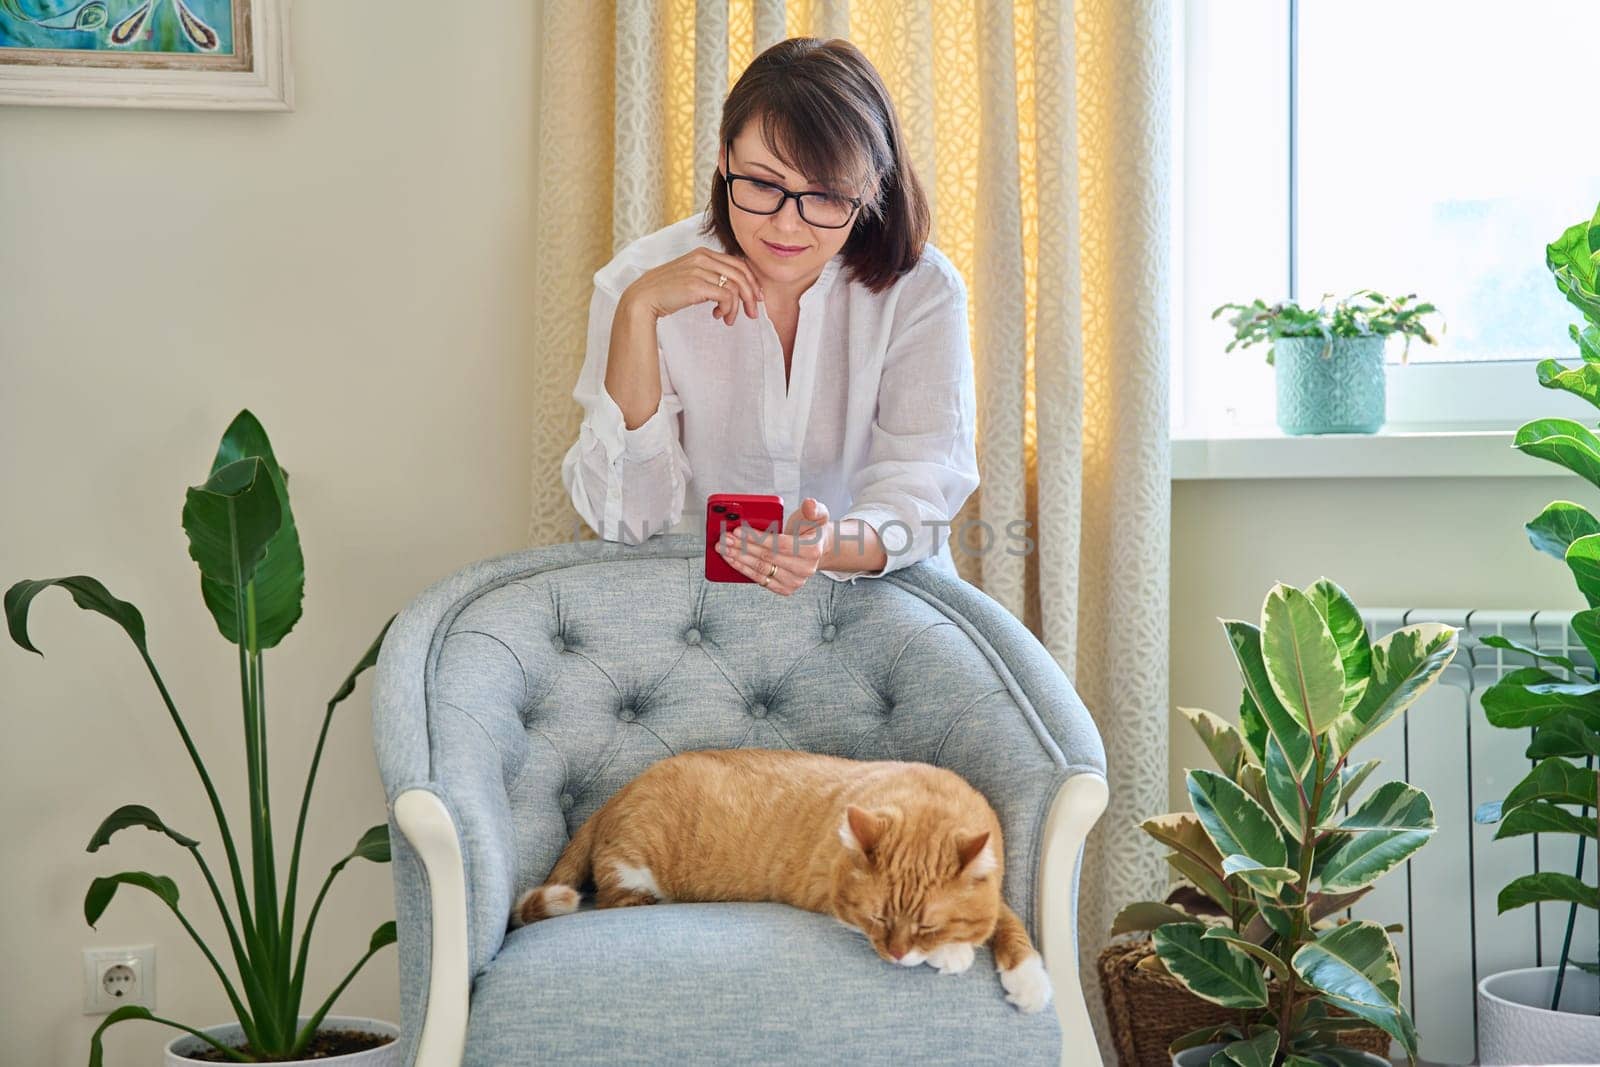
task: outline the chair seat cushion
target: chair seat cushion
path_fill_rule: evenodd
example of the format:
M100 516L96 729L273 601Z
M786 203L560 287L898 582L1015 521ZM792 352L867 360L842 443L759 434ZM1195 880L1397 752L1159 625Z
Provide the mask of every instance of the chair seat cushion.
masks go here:
M1023 1065L1060 1063L1060 1028L1052 1006L1027 1016L1006 1003L990 951L981 948L971 969L960 975L941 975L929 966L899 967L881 959L861 934L825 916L774 903L696 903L579 911L516 929L474 983L465 1064L480 1067L535 1063L990 1064Z

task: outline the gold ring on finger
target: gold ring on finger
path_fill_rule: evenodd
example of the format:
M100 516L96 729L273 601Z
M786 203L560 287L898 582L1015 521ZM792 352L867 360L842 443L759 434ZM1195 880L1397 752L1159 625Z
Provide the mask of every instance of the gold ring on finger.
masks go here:
M761 583L762 587L765 588L770 584L771 574L765 577Z
M777 574L778 568L775 564L773 564L767 575L768 580L769 579Z

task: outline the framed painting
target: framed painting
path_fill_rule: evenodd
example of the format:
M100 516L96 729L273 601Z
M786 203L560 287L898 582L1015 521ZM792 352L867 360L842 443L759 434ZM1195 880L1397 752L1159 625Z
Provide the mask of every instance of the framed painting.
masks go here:
M293 103L287 27L289 0L0 0L0 104L267 110L289 110Z

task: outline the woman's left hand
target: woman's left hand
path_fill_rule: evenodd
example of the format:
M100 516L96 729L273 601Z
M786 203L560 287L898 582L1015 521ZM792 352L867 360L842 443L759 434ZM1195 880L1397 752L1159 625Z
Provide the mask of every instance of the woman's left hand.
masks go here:
M786 597L798 590L818 569L832 547L833 529L826 506L809 496L790 518L783 533L776 534L744 527L733 530L725 530L716 548L734 568L772 592Z

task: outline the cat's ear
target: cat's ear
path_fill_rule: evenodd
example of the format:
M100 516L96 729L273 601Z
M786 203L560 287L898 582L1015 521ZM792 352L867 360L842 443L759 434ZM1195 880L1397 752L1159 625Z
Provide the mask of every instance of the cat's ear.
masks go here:
M997 865L993 850L989 844L990 832L984 831L976 834L960 836L957 840L958 862L958 873L975 878L982 878L996 869Z
M884 828L884 820L881 815L866 810L854 805L849 805L839 827L840 839L847 849L869 856L880 842Z

